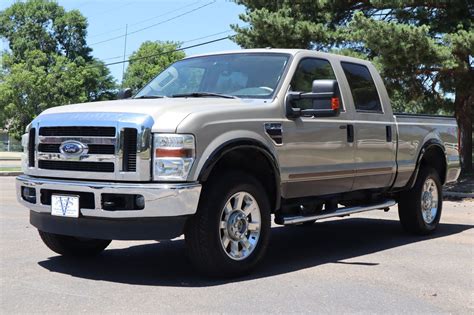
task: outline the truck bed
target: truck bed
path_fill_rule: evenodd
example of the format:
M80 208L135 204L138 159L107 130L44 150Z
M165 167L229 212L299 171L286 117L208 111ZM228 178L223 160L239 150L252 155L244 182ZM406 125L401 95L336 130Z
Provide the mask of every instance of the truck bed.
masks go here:
M406 184L415 168L419 154L422 149L422 144L426 144L428 139L432 142L437 142L444 146L448 164L446 175L446 182L450 182L456 180L459 172L459 157L458 128L454 117L450 116L415 114L398 113L394 114L398 132L397 164L398 168L398 176L395 186L400 187Z

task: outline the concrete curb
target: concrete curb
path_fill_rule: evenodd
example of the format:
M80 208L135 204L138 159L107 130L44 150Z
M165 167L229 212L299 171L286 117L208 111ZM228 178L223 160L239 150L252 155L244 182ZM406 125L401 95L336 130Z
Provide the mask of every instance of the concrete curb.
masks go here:
M443 195L444 197L461 198L474 198L474 193L467 193L457 192L447 191L443 191Z
M0 176L17 176L23 174L23 172L19 171L4 171L6 172L0 171Z

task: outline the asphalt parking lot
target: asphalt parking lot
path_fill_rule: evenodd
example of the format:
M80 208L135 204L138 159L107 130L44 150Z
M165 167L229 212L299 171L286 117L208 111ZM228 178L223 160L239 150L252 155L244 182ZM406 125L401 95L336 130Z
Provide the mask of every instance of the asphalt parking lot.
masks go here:
M0 177L0 310L2 314L21 313L152 313L287 313L291 312L344 313L443 313L474 314L474 201L444 202L442 223L434 236L416 237L405 234L399 225L396 206L389 213L373 212L356 215L344 219L321 222L309 227L273 227L270 247L263 265L249 277L231 280L210 280L196 274L186 257L183 239L164 242L128 242L116 241L100 256L92 260L70 260L56 255L43 245L36 231L28 222L28 211L16 202L13 177Z

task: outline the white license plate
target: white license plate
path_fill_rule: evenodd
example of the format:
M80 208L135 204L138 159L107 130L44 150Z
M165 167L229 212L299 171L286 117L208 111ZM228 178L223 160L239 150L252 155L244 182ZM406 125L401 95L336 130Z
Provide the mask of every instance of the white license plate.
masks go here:
M52 195L51 200L51 214L55 216L69 217L73 217L78 218L79 216L79 196L57 195Z

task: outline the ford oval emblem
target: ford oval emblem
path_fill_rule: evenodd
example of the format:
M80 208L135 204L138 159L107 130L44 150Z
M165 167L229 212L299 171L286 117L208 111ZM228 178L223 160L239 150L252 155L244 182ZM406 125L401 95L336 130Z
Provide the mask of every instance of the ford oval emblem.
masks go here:
M88 149L87 145L75 140L67 140L69 141L65 141L60 145L59 149L60 153L64 155L65 156L76 157L81 155L87 153Z

